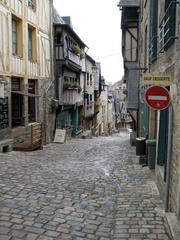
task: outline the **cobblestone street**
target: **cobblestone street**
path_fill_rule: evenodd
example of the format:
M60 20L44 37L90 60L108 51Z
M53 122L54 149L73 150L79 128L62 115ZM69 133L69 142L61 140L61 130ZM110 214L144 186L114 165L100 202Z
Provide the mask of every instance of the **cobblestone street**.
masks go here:
M45 146L43 150L26 153L20 152L13 152L0 154L0 240L51 240L55 239L64 240L68 239L77 240L109 240L128 239L132 240L159 239L166 240L170 239L167 234L165 226L165 221L162 203L151 172L147 167L142 168L135 153L135 148L130 146L129 141L129 135L123 132L109 137L101 137L90 139L73 139L64 144L52 144Z

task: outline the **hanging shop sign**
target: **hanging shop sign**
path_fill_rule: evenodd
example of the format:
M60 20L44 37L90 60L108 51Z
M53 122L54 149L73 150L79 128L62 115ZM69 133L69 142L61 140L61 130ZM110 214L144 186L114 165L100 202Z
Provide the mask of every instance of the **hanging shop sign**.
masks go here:
M167 74L153 73L144 73L143 75L142 73L141 81L141 85L154 85L167 86L171 85L171 76Z

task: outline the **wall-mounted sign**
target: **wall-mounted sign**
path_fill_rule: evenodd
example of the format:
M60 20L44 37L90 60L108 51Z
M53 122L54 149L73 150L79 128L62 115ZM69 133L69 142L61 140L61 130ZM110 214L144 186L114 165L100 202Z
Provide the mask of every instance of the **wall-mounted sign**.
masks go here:
M145 95L145 99L149 107L150 107L157 110L161 110L165 109L169 106L170 102L170 96L169 91L165 88L161 86L150 86L146 91Z
M171 85L171 76L167 74L155 73L144 73L143 75L142 73L141 82L140 80L141 85L154 85L167 86Z

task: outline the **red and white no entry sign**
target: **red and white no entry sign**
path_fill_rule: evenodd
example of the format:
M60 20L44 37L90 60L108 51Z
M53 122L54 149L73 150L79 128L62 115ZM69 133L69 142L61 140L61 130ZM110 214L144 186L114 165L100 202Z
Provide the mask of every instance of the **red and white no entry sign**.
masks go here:
M158 110L162 110L168 107L170 102L170 96L169 91L165 88L161 86L150 86L146 91L145 95L145 99L147 103L150 107L155 109Z

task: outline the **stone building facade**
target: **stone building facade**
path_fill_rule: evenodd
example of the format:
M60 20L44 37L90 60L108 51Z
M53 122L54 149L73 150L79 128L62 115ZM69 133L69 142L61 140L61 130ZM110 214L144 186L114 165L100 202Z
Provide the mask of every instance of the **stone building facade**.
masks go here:
M124 82L126 83L127 89L129 93L127 97L127 108L132 118L133 122L132 126L134 135L135 137L139 131L138 127L139 119L139 114L138 110L139 106L139 99L138 95L139 91L138 89L139 85L139 80L140 74L139 70L140 68L139 64L140 60L139 50L140 42L139 30L140 24L139 26L140 8L140 0L131 0L133 1L120 0L118 6L122 12L121 17L122 40L122 50L124 69Z
M166 109L160 111L156 111L148 108L143 101L144 90L147 86L142 87L140 90L141 100L140 111L146 110L146 116L141 116L141 124L145 127L145 131L148 135L149 138L155 138L157 143L156 152L156 163L155 170L158 186L165 204L165 210L173 213L176 218L180 219L180 154L179 156L180 148L180 110L179 106L180 96L180 74L180 40L178 36L180 35L180 21L179 23L180 11L179 2L167 0L159 1L154 0L150 1L141 1L141 16L140 20L141 28L141 64L146 68L146 72L152 73L163 74L167 75L171 77L171 83L167 85L162 83L170 93L171 101L170 106ZM143 129L139 134L143 136Z

